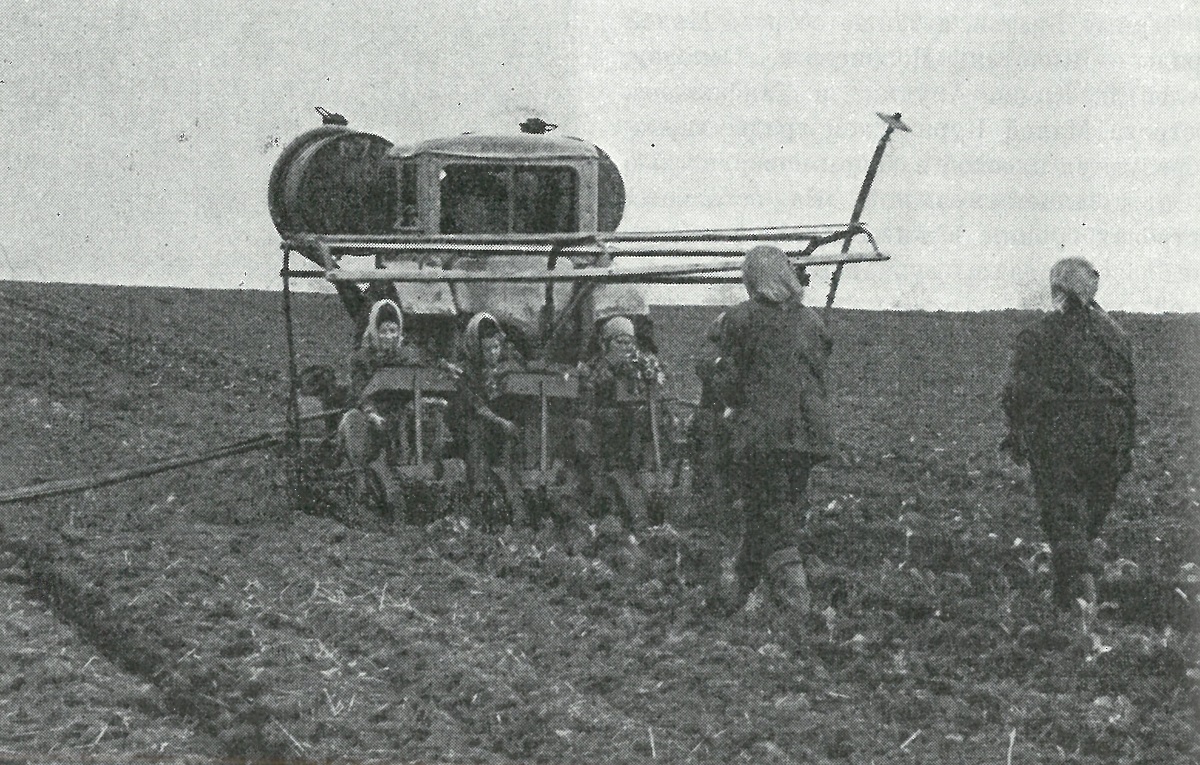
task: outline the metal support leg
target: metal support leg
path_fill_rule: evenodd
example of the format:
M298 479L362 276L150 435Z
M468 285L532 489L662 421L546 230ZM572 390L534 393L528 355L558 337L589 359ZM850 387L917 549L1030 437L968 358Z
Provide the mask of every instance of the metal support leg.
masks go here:
M545 383L540 381L539 386L540 420L539 457L539 469L544 480L549 467L548 452L548 403L545 391Z
M419 466L424 466L423 419L423 392L420 385L419 373L415 373L413 386L414 394L414 427L416 464Z
M301 450L298 393L298 376L291 305L290 278L290 249L284 247L282 276L283 282L283 308L285 323L285 333L288 358L288 394L286 416L287 427L286 444L286 458L288 462L289 485L291 489L290 501L293 509L298 511L302 500L307 494L304 472L301 468Z

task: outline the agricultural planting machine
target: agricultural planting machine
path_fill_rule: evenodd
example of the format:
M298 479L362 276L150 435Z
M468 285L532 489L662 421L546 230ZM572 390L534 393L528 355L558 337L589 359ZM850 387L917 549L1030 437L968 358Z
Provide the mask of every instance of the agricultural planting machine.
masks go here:
M589 357L601 322L622 315L635 322L639 346L654 347L643 285L738 282L741 255L750 247L765 244L781 248L798 269L816 265L835 265L829 305L843 264L887 260L858 216L885 145L894 129L907 130L897 115L879 115L887 122L849 224L644 232L618 232L625 204L625 186L615 163L602 149L585 141L552 133L554 126L532 117L510 135L465 134L403 146L349 127L345 119L319 108L324 124L294 139L277 160L269 181L270 212L282 239L284 304L290 363L289 439L294 455L306 454L303 420L326 421L311 443L328 444L337 416L301 392L293 341L290 283L298 277L330 281L360 332L373 300L391 297L403 310L405 336L442 360L434 364L381 369L369 383L369 392L393 395L405 404L403 449L379 457L346 500L370 505L384 514L412 520L429 518L440 496L454 502L481 498L502 510L491 515L511 521L581 512L611 512L636 526L662 519L688 489L683 457L669 424L682 405L654 390L620 389L618 407L630 420L628 458L590 468L601 474L579 476L570 436L580 396L578 365ZM499 460L483 467L477 433L457 434L467 449L448 451L443 403L456 394L454 342L469 318L482 311L495 316L527 361L501 375L499 404L517 425L518 433ZM325 450L337 475L337 451ZM851 253L852 240L867 246ZM298 467L296 481L311 475ZM309 263L297 268L296 254Z

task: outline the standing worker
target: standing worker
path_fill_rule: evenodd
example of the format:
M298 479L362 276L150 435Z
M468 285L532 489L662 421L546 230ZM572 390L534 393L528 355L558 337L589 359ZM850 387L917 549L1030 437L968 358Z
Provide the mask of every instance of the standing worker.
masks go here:
M745 255L742 278L750 299L728 310L723 323L720 351L730 362L721 384L723 401L729 408L730 477L741 497L744 532L735 565L736 589L727 606L738 609L762 579L766 580L775 603L796 616L809 611L810 596L796 538L804 519L806 489L811 468L834 454L831 411L824 374L833 343L818 312L802 304L803 284L784 253L778 248L758 245Z
M1002 445L1018 464L1028 462L1042 526L1052 550L1053 603L1059 611L1068 611L1075 597L1095 600L1095 561L1089 561L1089 549L1103 544L1097 541L1121 477L1130 470L1135 421L1134 371L1131 344L1125 332L1094 302L1100 275L1090 262L1080 258L1065 258L1052 266L1050 277L1054 311L1025 329L1016 337L1009 376L1001 398L1010 432Z

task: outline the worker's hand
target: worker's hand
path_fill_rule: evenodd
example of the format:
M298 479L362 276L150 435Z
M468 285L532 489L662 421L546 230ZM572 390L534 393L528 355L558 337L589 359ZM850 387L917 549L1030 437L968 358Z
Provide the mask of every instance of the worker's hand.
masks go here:
M452 363L444 359L438 359L436 363L438 367L449 373L457 379L462 377L465 373L463 368Z
M383 427L386 422L385 419L372 404L367 404L362 409L363 413L372 424L378 427Z

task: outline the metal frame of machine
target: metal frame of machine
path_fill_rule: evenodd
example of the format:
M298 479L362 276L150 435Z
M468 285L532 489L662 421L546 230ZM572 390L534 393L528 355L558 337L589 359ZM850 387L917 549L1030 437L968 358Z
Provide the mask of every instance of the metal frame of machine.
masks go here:
M624 189L614 165L600 149L581 141L541 135L477 136L471 134L398 148L375 136L356 134L321 109L326 125L303 136L284 152L272 175L272 215L281 232L283 297L289 364L289 444L299 453L296 361L290 287L293 278L322 278L333 284L352 313L361 284L384 283L412 292L414 301L441 305L432 309L462 315L481 309L473 289L494 290L541 288L540 340L546 343L564 328L598 284L718 284L738 281L741 257L748 247L767 245L781 248L796 268L836 265L826 306L831 307L842 267L848 263L887 261L866 225L858 219L888 138L894 130L909 131L898 115L880 114L888 129L878 145L849 223L835 224L648 232L615 232L624 205ZM491 215L503 232L460 231L438 197L461 165L492 174L514 190L518 174L568 168L574 172L568 183L576 198L575 210L557 210L557 221L533 221L544 230L528 232L515 200L475 214ZM534 466L523 465L517 478L525 490L548 492L555 480L547 445L547 403L564 383L560 371L530 371L513 378L513 396L522 391L538 401L538 452ZM663 461L661 437L652 414L654 461L639 475L617 475L610 483L629 513L640 521L650 500L679 483ZM333 198L353 182L363 189L355 209L376 216L376 223L350 227L327 216L321 200ZM417 426L415 463L403 465L404 480L444 480L444 474L424 464L421 374L412 384ZM284 162L334 165L346 155L346 176L305 196L303 182ZM299 254L320 268L293 269L291 255ZM866 240L867 249L850 252L854 239ZM384 485L389 497L403 488ZM651 412L662 403L650 400ZM300 219L319 219L315 226Z

